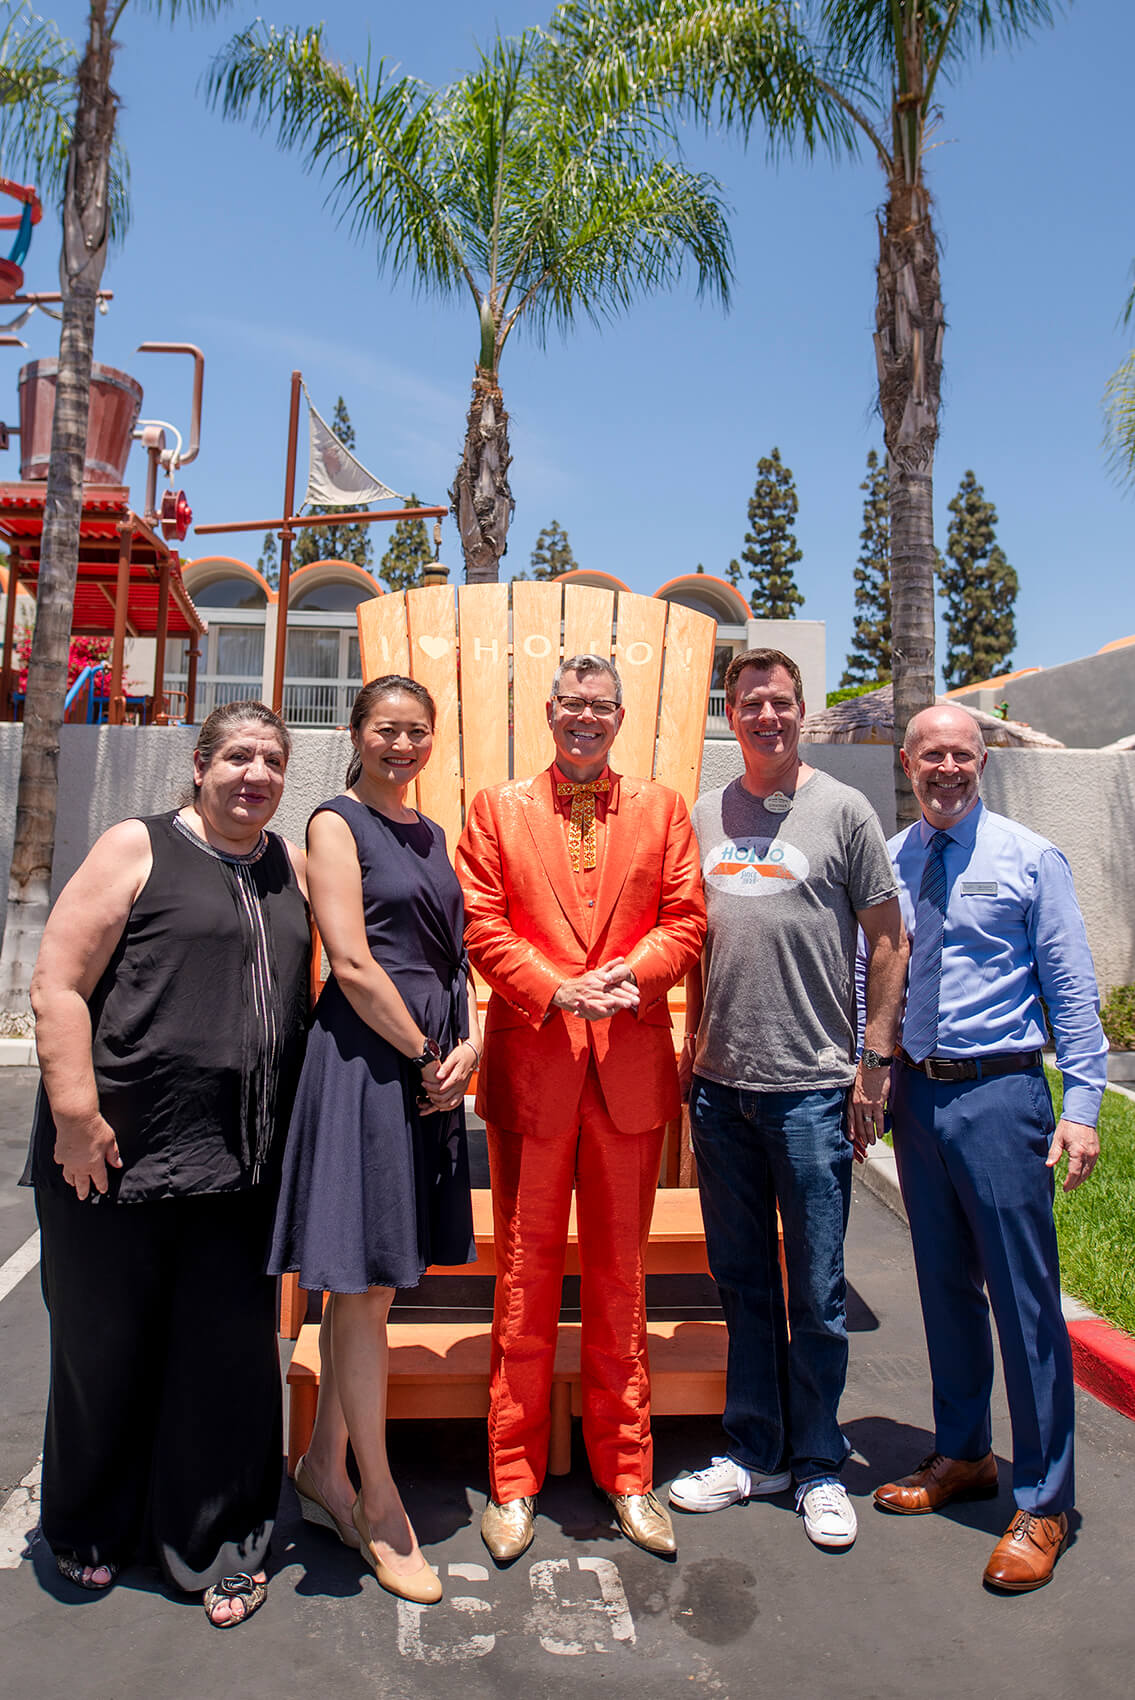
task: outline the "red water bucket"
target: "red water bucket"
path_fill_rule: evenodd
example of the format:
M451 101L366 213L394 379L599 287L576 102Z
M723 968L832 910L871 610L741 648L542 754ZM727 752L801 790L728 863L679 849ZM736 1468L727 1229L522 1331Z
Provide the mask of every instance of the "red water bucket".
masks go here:
M123 486L132 433L140 413L143 396L142 387L126 373L95 362L92 366L89 421L84 469L85 484ZM58 360L44 359L27 363L19 373L21 480L46 481L48 473Z

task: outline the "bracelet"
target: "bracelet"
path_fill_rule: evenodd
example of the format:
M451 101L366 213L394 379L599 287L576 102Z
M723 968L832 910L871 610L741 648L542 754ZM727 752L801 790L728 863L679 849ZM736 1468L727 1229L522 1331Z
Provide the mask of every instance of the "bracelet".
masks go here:
M478 1051L476 1047L470 1039L466 1038L460 1042L469 1047L473 1053L475 1058L475 1065L479 1067L482 1053Z

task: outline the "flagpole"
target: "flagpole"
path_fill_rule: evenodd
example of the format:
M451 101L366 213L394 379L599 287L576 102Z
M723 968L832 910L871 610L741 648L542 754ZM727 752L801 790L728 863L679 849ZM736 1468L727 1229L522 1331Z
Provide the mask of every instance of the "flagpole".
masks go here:
M280 568L277 603L277 616L272 709L278 715L282 710L286 656L288 603L291 549L293 534L290 523L294 510L299 409L302 373L294 369L291 376L291 399L284 496L284 524L280 534Z

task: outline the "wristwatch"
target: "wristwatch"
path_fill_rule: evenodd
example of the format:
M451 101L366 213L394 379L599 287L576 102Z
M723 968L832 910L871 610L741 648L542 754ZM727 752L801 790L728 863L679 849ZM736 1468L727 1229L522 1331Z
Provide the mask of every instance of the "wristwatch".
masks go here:
M412 1064L423 1070L427 1067L442 1060L442 1054L439 1044L435 1039L427 1037L424 1042L424 1048L420 1054L408 1059Z
M861 1063L864 1068L882 1068L890 1065L894 1061L893 1054L883 1055L871 1049L864 1049L861 1056Z

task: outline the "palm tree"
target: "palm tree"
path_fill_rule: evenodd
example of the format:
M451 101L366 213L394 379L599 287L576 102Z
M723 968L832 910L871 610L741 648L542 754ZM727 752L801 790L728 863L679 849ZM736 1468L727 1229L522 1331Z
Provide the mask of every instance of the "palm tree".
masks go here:
M1012 43L1051 21L1059 0L679 0L569 0L552 23L581 66L580 76L602 88L617 74L654 88L657 121L665 124L667 108L739 128L744 137L760 122L772 148L856 150L865 144L882 169L886 190L878 216L877 290L874 337L880 406L889 467L896 798L900 824L917 818L917 808L897 756L909 717L934 700L934 560L932 482L937 437L945 321L931 196L925 173L926 146L938 120L938 86L960 71L975 53L996 43Z
M477 315L478 339L465 441L451 494L469 581L496 581L514 505L508 479L510 448L500 381L501 356L512 332L523 320L541 341L553 324L565 330L581 315L597 321L627 308L637 295L676 280L688 259L695 263L699 288L728 298L729 241L716 182L661 157L659 132L635 106L604 89L592 100L541 31L497 41L471 71L444 89L431 88L411 77L338 65L325 51L321 29L281 33L259 22L236 37L212 69L209 94L227 117L249 117L257 129L274 129L279 147L303 151L309 168L333 177L332 198L356 234L374 239L379 268L439 296L467 295Z
M36 59L34 25L31 38L17 28L13 40L23 42L18 74L0 83L0 97L10 90L14 104L1 110L16 130L26 115L30 123L27 159L46 170L48 187L55 188L62 167L63 244L61 262L62 321L37 594L36 622L28 670L16 818L3 945L0 955L0 1013L20 1017L26 1013L31 974L49 907L57 802L59 739L67 681L67 661L75 591L96 308L109 238L125 226L121 170L114 171L117 98L110 86L117 27L130 0L89 0L86 43L81 61L49 26L42 26L41 59ZM209 15L227 0L152 0L153 9ZM64 101L75 113L69 123L64 115Z

